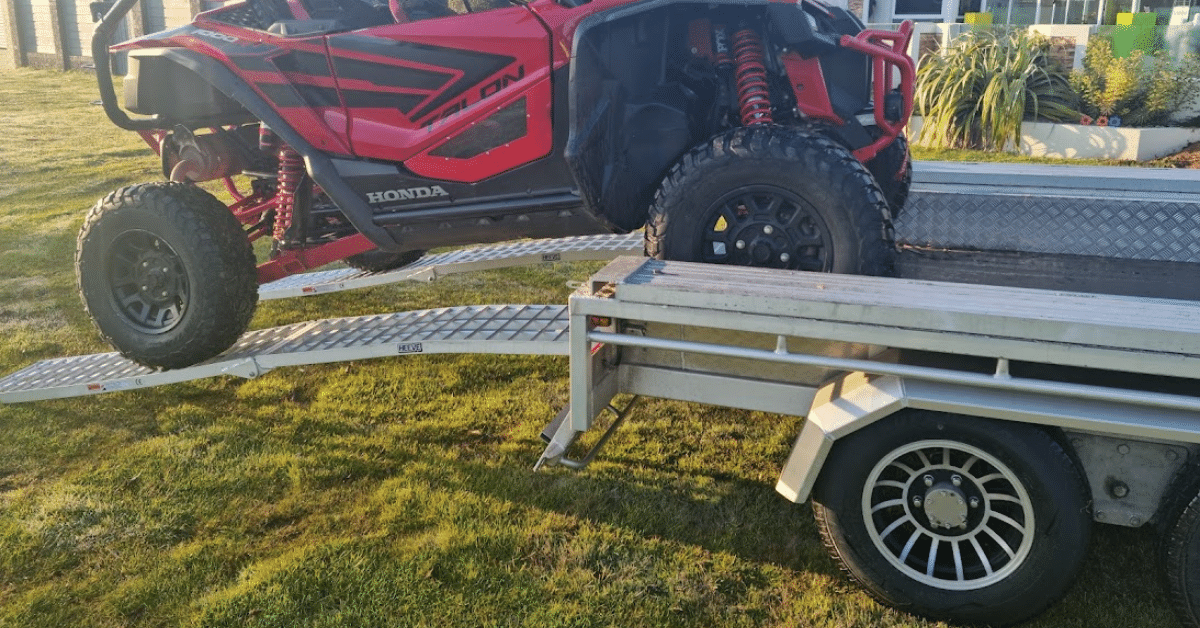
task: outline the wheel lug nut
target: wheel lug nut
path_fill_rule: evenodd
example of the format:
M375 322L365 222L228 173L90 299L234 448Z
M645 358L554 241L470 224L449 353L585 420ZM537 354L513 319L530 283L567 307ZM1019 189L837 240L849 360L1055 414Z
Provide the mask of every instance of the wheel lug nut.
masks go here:
M739 240L735 242L735 247L740 250L747 248L746 247L746 242L743 240Z
M971 508L977 508L979 505L980 501L978 497L971 497L969 501L969 504Z
M953 485L957 487L962 484L962 477L956 474L951 477L951 481Z
M921 507L922 503L922 499L918 496L914 496L912 500L914 507Z
M790 260L790 255L787 253L781 253L779 259L781 263L788 263Z
M763 233L767 235L771 235L772 234L774 230L772 226L768 225L767 225L763 227Z
M925 475L923 479L924 483L926 487L930 487L934 484L934 479L932 475Z

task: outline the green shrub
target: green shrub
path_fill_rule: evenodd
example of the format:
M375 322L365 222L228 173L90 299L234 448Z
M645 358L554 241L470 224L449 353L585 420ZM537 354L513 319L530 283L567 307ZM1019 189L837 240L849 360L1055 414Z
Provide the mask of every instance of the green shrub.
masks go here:
M973 31L958 37L941 54L923 56L917 75L916 109L925 119L919 141L941 147L1001 150L1019 145L1021 123L1025 120L1065 121L1078 119L1077 98L1065 74L1048 59L1049 42L1043 37L1011 29L992 31Z
M1071 74L1070 82L1082 99L1081 108L1084 113L1093 116L1119 116L1125 126L1162 126L1169 123L1171 115L1193 96L1200 85L1200 64L1195 55L1188 55L1178 62L1173 61L1163 50L1149 54L1137 51L1125 58L1114 58L1112 40L1107 37L1093 37L1089 42L1082 69Z

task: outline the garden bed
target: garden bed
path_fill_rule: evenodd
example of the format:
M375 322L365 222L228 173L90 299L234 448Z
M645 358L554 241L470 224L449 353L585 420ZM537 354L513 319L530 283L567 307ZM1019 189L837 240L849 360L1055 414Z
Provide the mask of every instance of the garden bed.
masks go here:
M1019 154L1030 156L1072 159L1091 159L1145 161L1177 153L1190 144L1200 142L1200 128L1166 127L1134 128L1128 127L1106 127L1036 122L1023 122ZM908 127L909 135L915 145L927 145L918 141L923 119L914 116Z

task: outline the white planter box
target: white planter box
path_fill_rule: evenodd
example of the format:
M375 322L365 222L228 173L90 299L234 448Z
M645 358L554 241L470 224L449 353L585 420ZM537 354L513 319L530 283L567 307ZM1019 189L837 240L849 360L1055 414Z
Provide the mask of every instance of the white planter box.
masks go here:
M1036 122L1024 122L1019 153L1024 155L1073 159L1108 159L1144 161L1175 153L1191 143L1200 141L1200 129L1176 127L1133 128L1125 127L1104 127ZM914 117L909 125L909 136L913 138L919 137L922 119Z

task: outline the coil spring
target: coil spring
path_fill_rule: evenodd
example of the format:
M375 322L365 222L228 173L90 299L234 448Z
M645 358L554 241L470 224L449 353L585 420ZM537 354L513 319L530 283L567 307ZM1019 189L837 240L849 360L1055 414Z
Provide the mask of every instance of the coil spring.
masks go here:
M733 37L733 50L736 66L735 77L742 124L746 126L772 124L771 103L764 60L765 55L762 41L756 32L749 28L745 28L736 32Z
M279 150L278 189L276 196L275 211L275 221L273 235L274 239L281 243L286 239L287 232L292 226L296 202L296 196L305 171L302 158L295 150L288 146L284 146Z

